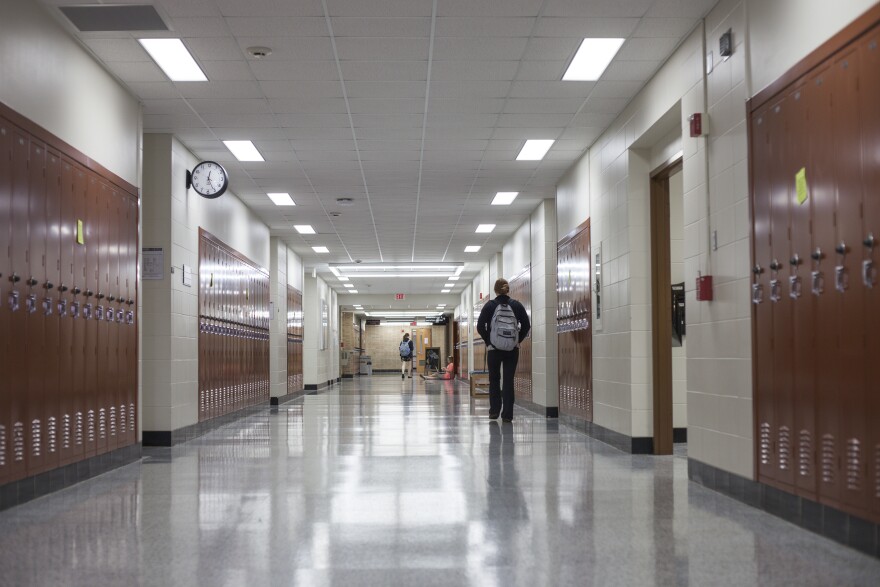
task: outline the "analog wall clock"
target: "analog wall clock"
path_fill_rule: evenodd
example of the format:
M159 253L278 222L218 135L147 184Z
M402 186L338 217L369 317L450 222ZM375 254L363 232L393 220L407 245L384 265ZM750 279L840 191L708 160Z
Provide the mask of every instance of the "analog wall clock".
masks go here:
M218 163L211 161L204 161L197 164L191 172L187 171L187 190L191 187L200 195L206 198L213 199L219 197L227 190L229 182L229 178L227 173L223 166Z

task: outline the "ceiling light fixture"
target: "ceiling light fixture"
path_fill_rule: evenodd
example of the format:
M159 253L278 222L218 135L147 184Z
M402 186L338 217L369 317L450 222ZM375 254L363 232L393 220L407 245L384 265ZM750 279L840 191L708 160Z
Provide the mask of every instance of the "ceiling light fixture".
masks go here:
M448 289L444 289L440 291L442 292L441 293L445 294L450 292L450 290Z
M447 288L451 288L455 286L455 284L451 283L445 283L443 287Z
M518 192L498 192L495 197L491 203L491 205L509 205L515 200L518 195Z
M353 284L349 283L344 283L346 284L343 284L345 288L354 288L355 286Z
M479 224L475 232L478 233L491 233L495 229L496 225L494 224Z
M469 245L465 247L464 252L478 252L481 248L481 246L473 245Z
M555 141L553 140L527 140L516 158L519 161L538 161L542 160Z
M615 56L625 40L621 38L585 38L579 48L563 76L563 81L593 81L598 80Z
M351 273L348 277L352 279L359 278L433 278L444 277L444 275L435 273L398 273L387 272L383 273Z
M359 292L357 290L353 289L349 290L348 289L348 293L353 294L358 294Z
M329 253L329 249L325 246L313 246L312 249L317 253Z
M267 193L267 196L278 206L295 206L295 203L292 199L289 193Z
M346 282L349 281L349 278L344 276L340 276L339 275L338 280L342 282Z
M451 271L462 266L461 264L453 264L448 264L359 264L355 265L345 264L334 265L332 268L344 271L373 271L389 269L406 269L422 271L431 270L444 271L442 272Z
M265 160L250 140L224 140L223 142L232 154L236 157L238 161L245 162L261 162Z
M310 225L295 225L294 227L298 233L303 234L316 234L314 228Z
M171 80L176 82L193 81L208 81L206 76L180 39L174 38L146 38L137 40Z
M457 281L461 278L458 276L451 276L447 278L450 281Z

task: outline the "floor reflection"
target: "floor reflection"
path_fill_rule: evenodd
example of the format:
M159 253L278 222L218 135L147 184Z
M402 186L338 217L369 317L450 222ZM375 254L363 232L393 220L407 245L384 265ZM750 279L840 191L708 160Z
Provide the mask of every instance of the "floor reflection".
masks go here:
M5 585L439 585L874 585L880 575L880 562L687 482L686 451L662 458L626 455L545 418L518 409L513 425L488 420L486 401L469 399L466 385L375 376L347 381L332 390L257 413L192 442L169 449L146 449L144 461L0 514L0 584Z

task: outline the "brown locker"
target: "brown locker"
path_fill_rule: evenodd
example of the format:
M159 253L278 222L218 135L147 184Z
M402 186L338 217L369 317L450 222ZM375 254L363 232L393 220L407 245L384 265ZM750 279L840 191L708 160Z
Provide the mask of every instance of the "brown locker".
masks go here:
M753 114L750 137L752 154L750 158L752 180L753 254L752 284L753 320L753 361L754 385L756 392L756 427L757 467L759 480L773 479L776 469L775 434L776 426L773 390L773 341L772 330L773 303L770 297L778 295L775 287L771 289L771 264L772 260L770 218L771 200L769 186L770 155L769 148L770 137L768 115L769 107Z
M109 379L109 326L106 320L108 306L110 262L109 248L110 232L109 227L110 219L109 212L111 193L111 188L100 180L97 194L98 200L96 214L96 243L98 263L97 268L98 282L97 286L94 318L97 330L96 381L97 385L96 422L96 445L97 455L109 451L108 410L112 395L112 383Z
M119 194L112 188L107 191L108 217L106 225L107 236L104 247L107 251L107 272L108 278L105 292L107 305L105 312L105 318L107 334L107 358L103 369L106 375L105 396L107 450L115 450L118 445L118 433L117 410L120 394L118 363L119 332L115 321L119 291L119 247L118 240L120 232Z
M813 250L811 228L811 203L808 198L802 205L797 202L795 191L791 189L788 194L790 205L791 244L792 250L790 257L785 260L786 270L785 294L791 300L793 324L792 345L794 426L793 431L793 462L794 482L799 494L815 499L816 485L814 454L817 446L815 432L815 366L814 347L815 343L814 298L810 291L810 255ZM808 96L812 86L805 80L789 93L786 117L786 145L787 155L782 173L789 178L789 185L794 185L793 179L800 169L809 167L810 145L809 141Z
M864 184L864 236L861 246L861 259L866 265L863 269L863 280L868 279L865 283L865 326L867 334L880 332L880 282L877 277L880 264L880 202L880 110L877 106L880 102L880 48L880 27L875 27L860 43L860 104L862 173ZM877 424L880 420L880 361L868 360L866 378L868 403L865 415L869 423L867 445L871 453L867 458L868 470L869 498L868 508L876 519L880 518L880 428ZM865 352L867 357L880 357L880 337L867 335Z
M73 344L71 349L72 371L71 389L74 402L74 411L71 416L72 446L73 455L76 460L84 458L88 439L87 423L89 406L87 380L87 358L93 356L87 348L92 339L88 337L89 326L85 311L89 299L86 295L89 289L90 282L88 278L88 250L86 244L86 212L90 208L89 187L91 182L89 172L74 164L74 190L75 204L71 229L73 241L73 275L71 289L72 295L69 313L71 320ZM83 244L79 242L79 224L82 223Z
M74 282L74 256L76 216L75 208L76 204L75 179L77 172L69 159L62 158L61 173L59 235L59 273L57 289L58 304L57 315L59 334L57 343L58 361L58 375L57 380L59 400L59 430L58 435L60 458L60 464L67 464L75 460L73 433L73 422L75 411L75 388L73 379L74 367L74 320L71 313L71 304L74 299L72 289Z
M849 282L844 291L836 291L841 303L840 320L838 324L840 363L851 367L839 370L840 392L838 400L842 405L842 426L846 434L841 438L843 455L843 483L842 500L845 505L861 510L867 507L868 484L866 478L866 465L869 454L865 447L866 431L865 411L867 407L865 369L852 366L865 366L865 333L864 328L865 288L860 279L863 257L861 243L865 237L862 215L863 185L861 161L859 106L859 53L856 47L837 58L832 65L833 85L832 151L829 155L835 163L837 194L837 220L841 251L836 254L837 263L846 274Z
M10 332L15 333L8 346L8 363L19 368L9 369L10 388L9 415L11 423L10 440L10 450L12 454L10 465L10 481L27 476L29 451L26 444L29 433L27 429L28 375L27 349L28 339L27 333L28 317L24 298L27 294L27 281L30 271L28 265L28 194L29 178L28 174L29 138L17 129L13 129L12 189L11 210L11 271L6 286L10 288L7 303L10 313Z
M519 357L514 382L515 394L517 398L528 401L532 401L532 376L531 337L530 335L520 343ZM531 272L529 268L510 280L510 294L512 298L518 300L524 307L529 316L531 316Z
M13 285L8 281L12 271L10 255L11 250L12 160L13 128L5 119L0 118L0 333L11 333L11 310L8 303L8 297ZM12 411L12 394L11 377L0 377L0 486L11 480L11 466L12 458L11 431L13 426ZM12 343L10 335L0 336L0 372L9 374L12 364L8 357L10 352L8 348Z
M49 150L46 156L46 199L44 223L46 227L45 256L44 268L45 276L42 285L40 313L44 314L44 359L42 375L44 394L44 452L46 470L58 467L61 461L60 448L60 422L63 391L60 376L60 355L63 350L60 346L61 315L59 306L61 274L61 258L62 182L63 172L62 159L58 153Z
M100 233L98 226L100 222L101 191L102 187L100 181L95 175L88 173L88 185L84 207L81 212L83 219L85 258L82 317L85 323L84 364L84 403L83 428L85 456L90 457L96 455L98 444L98 412L100 399L98 366L99 354L99 323L96 314L100 300L96 297L100 288L99 261Z
M560 241L557 250L557 323L559 395L559 411L592 422L592 342L590 276L592 270L589 220L571 235Z
M126 445L134 444L137 440L138 357L137 288L138 256L139 252L138 243L138 226L139 216L137 198L129 196L127 202L127 231L125 237L127 241L126 299L125 304L126 357L125 368L126 392L124 398L124 403L120 408L120 424L126 431Z

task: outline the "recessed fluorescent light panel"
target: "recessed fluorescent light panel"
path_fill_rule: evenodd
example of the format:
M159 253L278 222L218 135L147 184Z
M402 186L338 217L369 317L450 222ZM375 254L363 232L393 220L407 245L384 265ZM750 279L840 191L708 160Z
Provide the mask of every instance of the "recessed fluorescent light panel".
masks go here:
M267 196L278 206L295 206L295 204L291 197L289 193L267 193Z
M354 288L354 285L349 283L344 283L346 284L343 284L345 288Z
M516 198L518 196L518 192L498 192L490 205L508 205L512 203Z
M339 278L338 276L338 280L342 282L346 282L349 281L349 278L344 276L340 276Z
M325 246L313 246L312 249L317 253L329 253L329 249Z
M450 288L454 287L455 284L451 283L447 283L442 286L446 288Z
M479 224L475 232L478 233L491 233L494 229L496 225L494 224Z
M295 225L294 227L298 233L303 234L317 234L311 225Z
M477 252L480 250L481 246L471 245L469 245L465 247L464 252Z
M239 161L246 162L261 162L265 160L250 140L225 140L223 141L226 146Z
M191 81L207 81L206 76L187 49L181 40L176 38L166 39L150 38L152 39L139 39L140 43L157 64L171 80L176 82Z
M562 79L566 81L594 81L599 79L622 45L625 39L619 38L585 38L571 62Z
M447 278L450 281L457 281L461 278L458 276L451 276Z
M555 140L527 140L524 145L519 154L517 155L516 160L522 161L526 160L531 161L539 161L543 159L550 147L554 144Z
M348 293L353 294L358 294L359 292L357 290L353 289L349 290L348 289Z
M451 291L448 289L445 289L441 290L441 293L448 293Z

